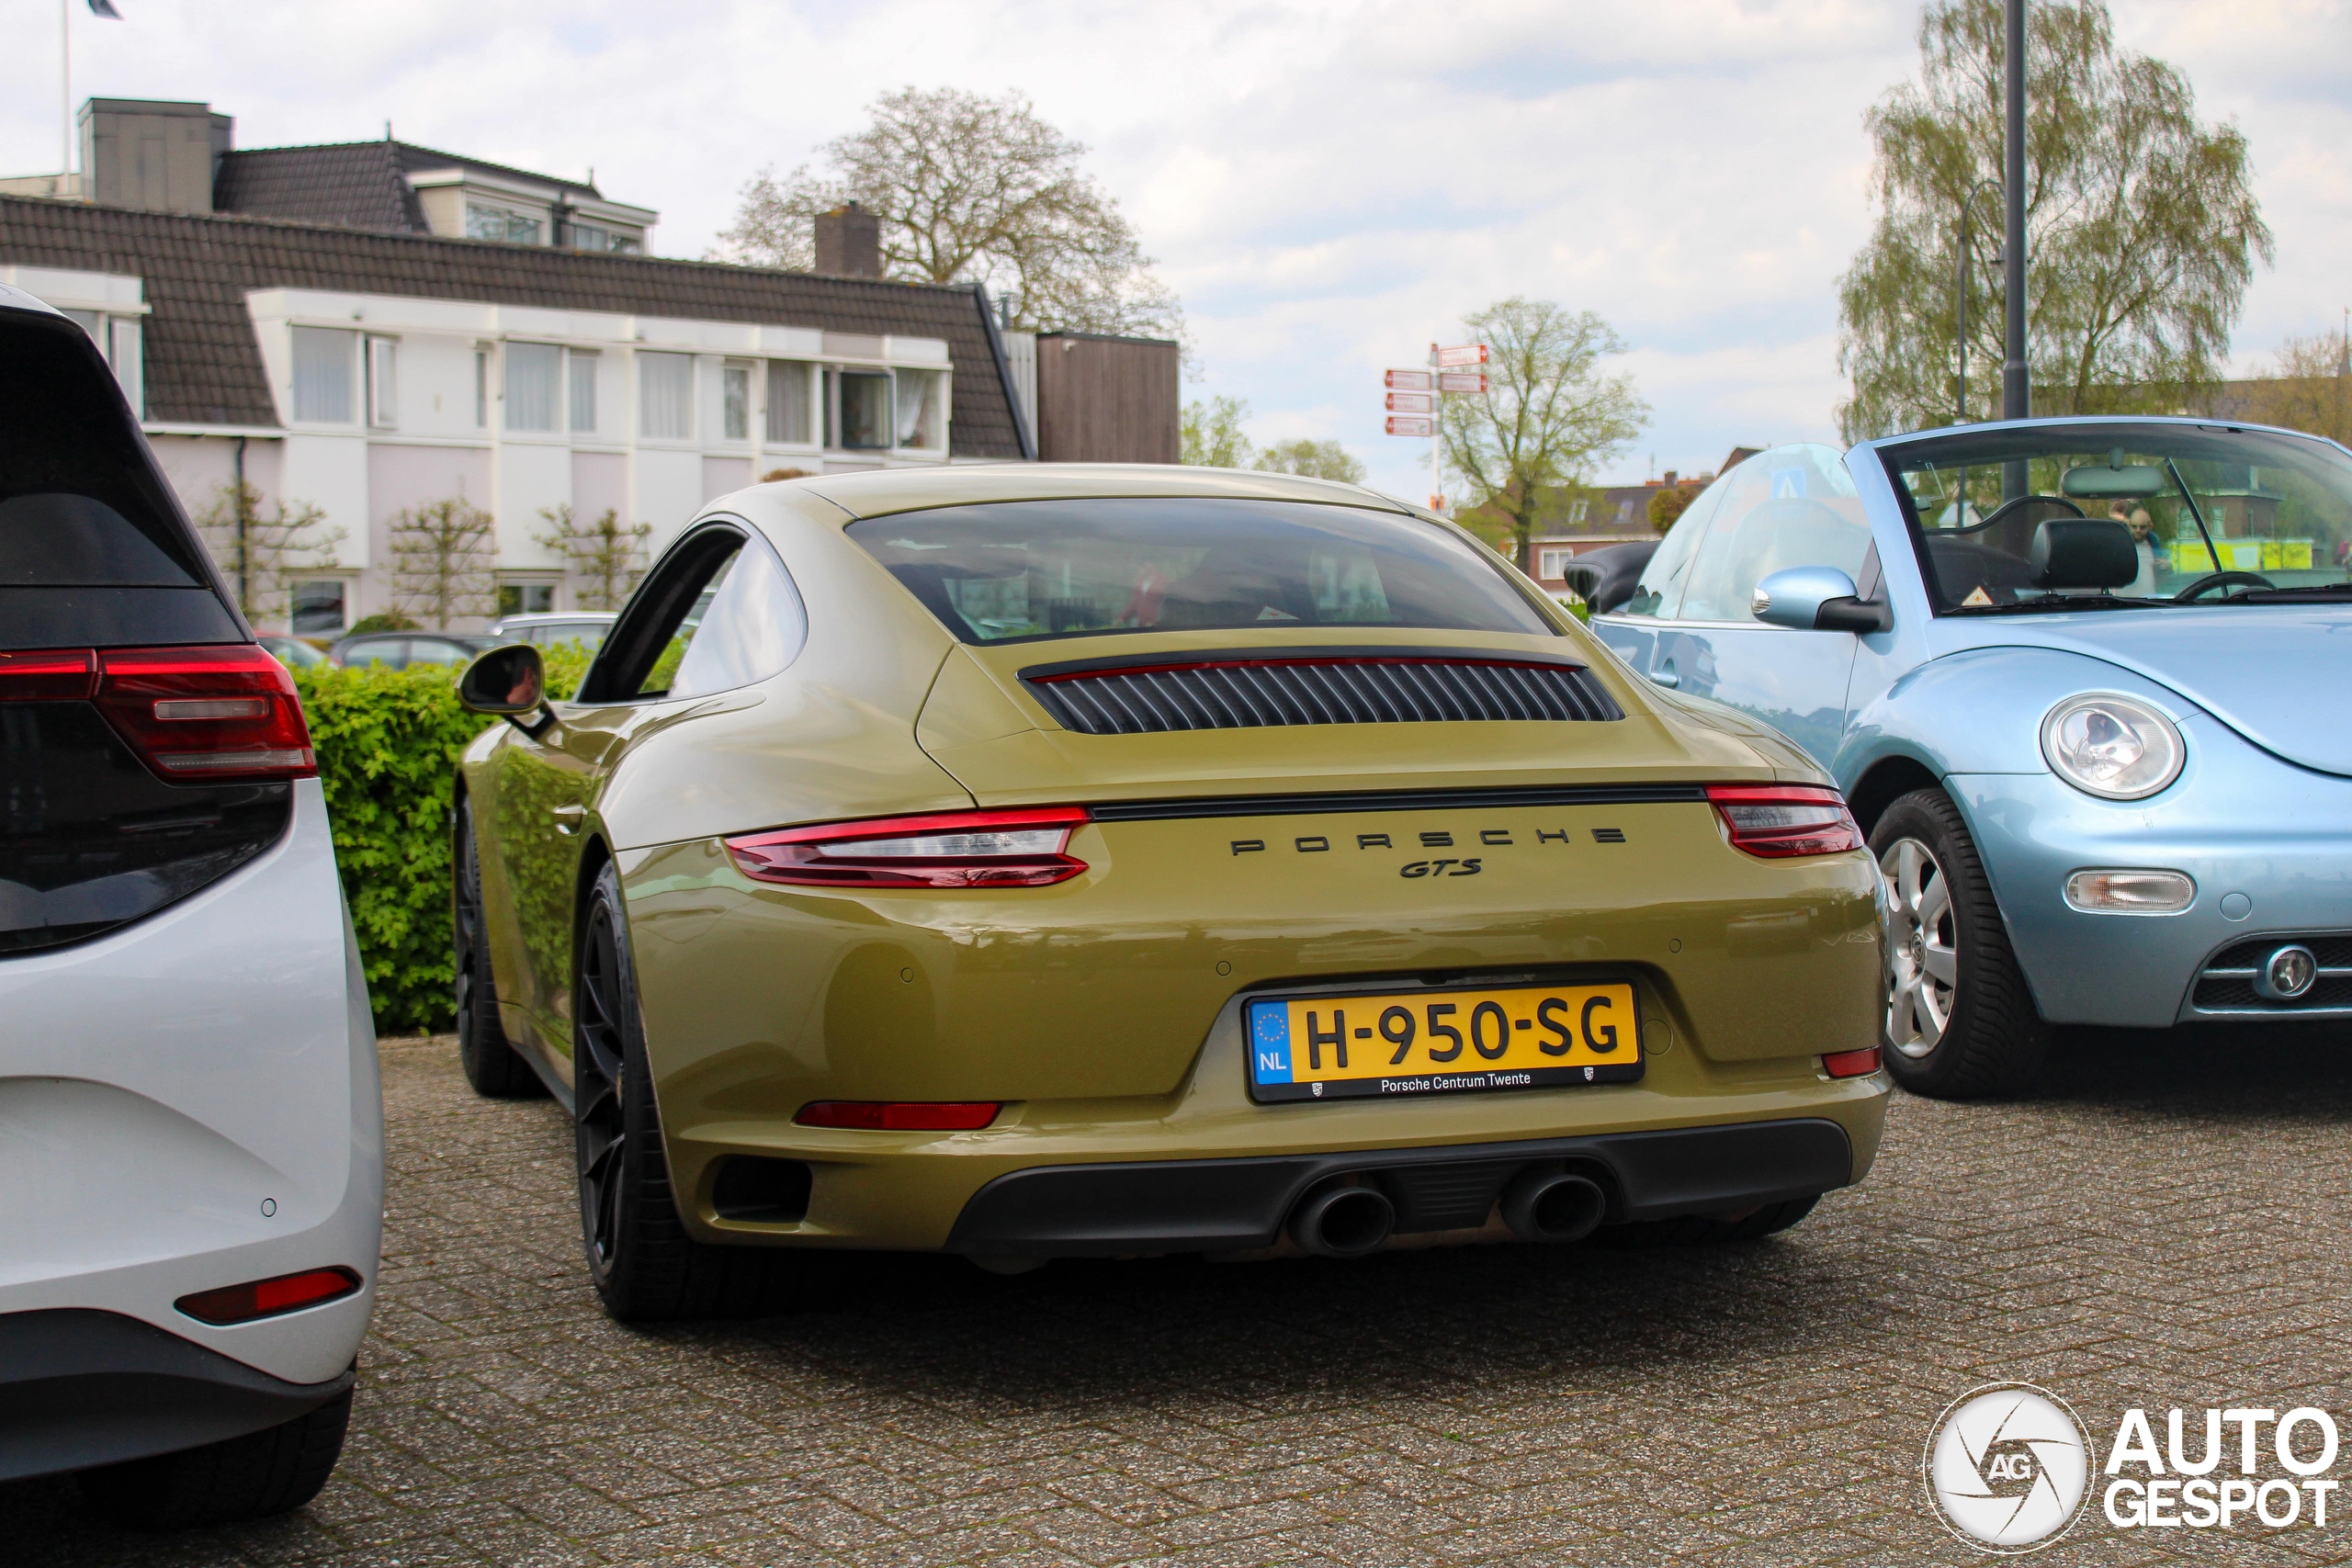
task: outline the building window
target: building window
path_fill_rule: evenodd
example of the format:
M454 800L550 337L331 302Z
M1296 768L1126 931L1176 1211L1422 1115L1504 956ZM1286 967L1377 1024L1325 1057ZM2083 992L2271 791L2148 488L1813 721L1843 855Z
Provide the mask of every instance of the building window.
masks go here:
M372 337L367 340L367 400L369 425L379 428L394 428L397 424L397 342L390 338Z
M689 355L642 351L637 355L639 374L639 435L650 439L689 440L693 438L693 356Z
M767 398L765 416L765 438L770 444L800 445L811 441L808 426L810 366L802 361L770 361L767 369Z
M722 439L729 441L749 440L751 373L748 366L726 365L721 371L722 410Z
M489 353L488 348L477 345L474 355L475 412L477 428L487 428L489 421L489 377L488 373Z
M526 244L541 243L541 224L538 219L514 210L469 202L466 213L466 234L470 238Z
M349 424L354 422L354 372L357 333L347 329L292 328L293 418L301 422Z
M1538 575L1543 578L1553 579L1561 577L1568 561L1573 558L1573 551L1566 549L1555 549L1548 548L1538 551Z
M501 618L520 615L548 614L553 612L556 584L547 581L502 582L497 589L497 611Z
M290 583L290 631L297 636L331 635L342 633L347 626L346 609L348 584L343 579L298 580Z
M570 350L569 364L569 423L571 431L580 434L594 434L597 428L597 377L602 359L597 351Z
M941 438L944 422L936 406L944 379L939 372L899 369L896 373L896 445L902 447L933 448L944 444Z
M886 449L892 445L894 412L891 375L887 371L842 370L833 378L839 389L841 447L844 449Z
M1570 502L1567 511L1567 524L1571 526L1581 526L1586 521L1589 513L1589 498L1579 498Z
M504 425L511 432L554 433L559 427L562 350L554 344L510 343L505 347L504 398Z

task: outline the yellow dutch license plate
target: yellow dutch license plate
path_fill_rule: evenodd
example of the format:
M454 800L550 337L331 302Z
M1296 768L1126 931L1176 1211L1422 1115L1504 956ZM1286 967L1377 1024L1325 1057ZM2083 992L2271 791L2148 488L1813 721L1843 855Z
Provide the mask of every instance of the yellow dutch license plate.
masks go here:
M1444 989L1259 999L1246 1004L1252 1098L1263 1101L1480 1091L1632 1081L1643 1076L1643 1060L1634 987L1627 982Z

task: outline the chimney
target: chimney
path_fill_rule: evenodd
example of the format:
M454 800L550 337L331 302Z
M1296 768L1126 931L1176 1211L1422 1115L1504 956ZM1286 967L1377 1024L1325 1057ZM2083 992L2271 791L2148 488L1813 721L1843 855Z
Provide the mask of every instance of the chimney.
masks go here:
M879 218L853 200L840 208L817 215L814 220L815 271L820 274L848 276L880 277Z
M213 210L213 189L220 158L232 146L232 117L213 113L204 102L86 99L79 112L83 197L100 205L203 214Z

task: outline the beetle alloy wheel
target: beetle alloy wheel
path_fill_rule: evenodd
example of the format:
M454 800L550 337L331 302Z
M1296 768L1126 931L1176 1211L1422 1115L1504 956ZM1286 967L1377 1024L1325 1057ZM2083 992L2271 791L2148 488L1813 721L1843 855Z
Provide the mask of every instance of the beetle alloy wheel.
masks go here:
M598 1270L611 1268L618 1240L628 1135L626 1106L619 953L609 908L600 899L594 903L582 948L578 988L576 1079L577 1154L583 1230Z
M1886 893L1887 1011L1885 1022L1887 1042L1907 1058L1923 1058L1936 1050L1949 1028L1956 997L1959 958L1956 917L1944 871L1930 850L1917 839L1905 838L1889 846L1879 861Z

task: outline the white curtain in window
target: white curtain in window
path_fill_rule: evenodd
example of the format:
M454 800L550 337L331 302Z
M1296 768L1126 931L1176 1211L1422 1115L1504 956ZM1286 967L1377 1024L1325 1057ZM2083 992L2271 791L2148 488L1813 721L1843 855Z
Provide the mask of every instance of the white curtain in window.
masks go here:
M809 367L805 362L770 361L767 373L766 441L776 444L801 444L809 442Z
M637 356L639 373L640 434L647 438L685 440L693 436L693 355L641 351Z
M392 339L372 338L368 341L368 385L369 423L376 427L390 428L397 426L397 343Z
M576 350L570 351L569 367L570 429L576 433L594 433L597 428L596 389L600 357L595 352Z
M146 414L143 389L142 327L137 319L111 318L108 324L109 337L108 355L118 379L133 412L143 420Z
M558 431L562 350L552 344L509 343L505 350L504 400L504 426L511 431L552 433Z
M293 418L305 422L349 423L354 422L354 383L357 333L350 330L299 327L293 327Z
M928 446L935 444L930 430L931 421L927 418L937 377L933 372L896 370L896 416L895 445L901 446Z
M722 368L721 378L722 404L722 440L741 441L749 439L750 369L746 367L729 366Z

